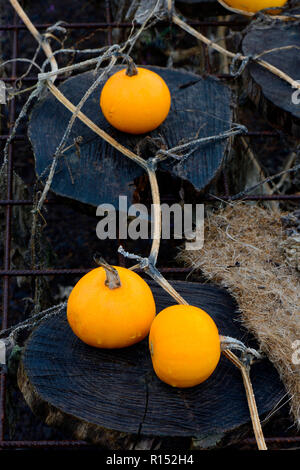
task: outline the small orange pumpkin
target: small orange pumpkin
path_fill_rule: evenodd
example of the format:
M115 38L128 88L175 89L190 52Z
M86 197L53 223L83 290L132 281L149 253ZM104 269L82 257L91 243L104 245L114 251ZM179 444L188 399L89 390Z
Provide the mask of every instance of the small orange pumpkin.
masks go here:
M120 280L116 282L116 278L109 278L107 268L99 267L94 269L81 278L73 289L69 297L67 307L67 317L69 324L75 335L88 345L101 348L120 348L129 346L142 340L148 333L156 311L153 295L148 285L137 273L122 267L110 267Z
M288 0L218 0L221 5L228 9L237 13L244 14L248 16L252 16L259 11L268 8L283 7ZM270 10L266 12L272 15L280 13L280 10Z
M169 112L171 101L170 91L164 80L157 73L141 67L137 67L134 74L129 75L126 68L117 72L108 79L102 90L100 98L100 106L105 117L110 124L119 130L127 133L136 134L142 134L153 130L159 126L166 118Z
M151 326L149 337L149 344L152 361L154 369L158 377L164 382L175 387L192 387L204 381L213 373L220 359L220 341L217 327L214 321L206 312L199 308L188 305L175 305L162 310L156 317Z

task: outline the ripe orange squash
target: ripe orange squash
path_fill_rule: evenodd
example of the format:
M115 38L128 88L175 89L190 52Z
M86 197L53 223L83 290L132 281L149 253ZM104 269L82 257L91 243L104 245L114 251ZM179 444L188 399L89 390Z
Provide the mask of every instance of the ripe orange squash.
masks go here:
M149 332L150 326L154 318L156 310L154 299L151 291L148 285L138 274L123 267L109 267L116 272L119 282L115 283L111 280L103 266L91 271L81 278L73 289L69 297L67 307L67 317L69 324L75 335L88 345L101 348L120 348L129 346L142 340Z
M240 11L241 13L243 12L252 14L256 13L261 10L269 8L280 7L284 6L287 0L221 0L221 4L226 7ZM281 10L271 10L266 13L272 14L278 14Z
M149 344L153 367L158 377L164 382L172 386L182 388L194 386L204 381L213 373L220 359L220 341L217 327L214 321L206 312L199 308L188 305L175 305L162 310L156 317L151 326L149 337Z
M105 117L110 124L119 130L127 133L136 134L142 134L150 131L158 127L165 119L168 115L171 103L171 98L169 89L165 82L159 75L152 71L141 67L136 68L137 73L130 75L127 74L127 69L120 70L110 77L105 84L102 90L100 98L100 106Z

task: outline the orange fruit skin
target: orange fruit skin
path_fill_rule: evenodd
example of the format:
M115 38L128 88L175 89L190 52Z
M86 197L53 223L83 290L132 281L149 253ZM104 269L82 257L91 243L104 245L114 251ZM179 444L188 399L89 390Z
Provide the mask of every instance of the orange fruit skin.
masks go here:
M255 13L263 9L277 7L282 7L286 2L286 0L223 0L227 5L233 8L251 13ZM270 10L269 14L276 14L280 12L274 11Z
M214 321L206 312L199 308L188 305L176 305L167 308L160 312L153 321L150 331L149 338L149 344L153 367L158 377L164 382L174 387L186 388L195 386L203 382L213 373L220 359L220 342L218 330Z
M117 72L108 79L102 90L100 98L100 106L105 117L110 124L119 130L127 133L136 134L142 134L151 131L159 126L166 118L169 112L171 103L171 98L169 89L164 80L156 73L141 67L137 67L138 73L131 77L126 74L126 69Z
M104 268L100 267L89 272L80 279L73 289L69 297L67 307L67 317L69 324L75 335L88 345L100 348L120 348L129 346L142 340L148 333L156 311L153 295L148 285L138 274L123 267L116 267L121 281L121 287L111 289L105 285L106 274Z

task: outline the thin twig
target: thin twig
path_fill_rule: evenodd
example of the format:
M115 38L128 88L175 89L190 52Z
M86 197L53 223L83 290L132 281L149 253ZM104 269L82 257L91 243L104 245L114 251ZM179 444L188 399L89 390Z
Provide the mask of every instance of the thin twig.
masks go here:
M297 152L295 152L293 151L288 157L285 163L283 171L284 172L281 177L278 183L273 186L273 192L278 191L280 190L284 183L288 175L287 171L291 169L297 157Z
M153 224L154 228L153 233L152 244L150 253L149 260L155 267L159 251L161 238L161 217L160 196L159 189L155 170L152 170L148 165L147 170L151 189L154 212L153 217L154 217Z
M149 258L143 258L138 257L140 266L144 266L145 271L149 273L161 286L165 290L169 292L178 303L183 304L188 304L180 295L159 272L155 266L159 250L161 234L161 215L159 191L156 175L156 162L150 159L147 161L140 157L123 146L95 124L63 95L53 83L56 77L58 71L58 67L50 45L45 37L41 36L21 7L17 0L10 0L10 2L40 45L43 49L50 62L52 70L52 76L47 78L46 83L52 94L71 112L75 120L76 116L98 135L120 152L141 166L148 173L153 199L155 209L154 214L154 233L152 246ZM244 364L229 350L225 350L224 353L241 371L245 387L252 421L255 435L259 448L264 449L266 448L261 428L252 387L248 370ZM228 55L234 59L235 55L218 45L209 40L192 28L189 27L173 13L173 21L183 28L215 49ZM56 159L54 158L51 166L50 173L55 171ZM50 174L47 183L51 182ZM44 84L41 80L38 84ZM39 202L42 204L42 197ZM169 0L169 7L171 3Z
M78 120L79 119L98 135L111 145L117 150L130 159L137 163L147 171L147 162L142 158L137 155L119 143L87 117L84 113L80 111L77 116ZM69 101L54 84L48 81L47 85L52 94L73 114L76 110L76 106Z
M173 22L184 30L198 39L213 49L236 60L237 59L243 61L249 59L248 57L241 54L238 55L228 50L216 43L209 39L201 33L196 30L192 27L188 25L175 14L173 14L172 18ZM261 59L254 57L253 56L252 60L268 70L280 78L288 83L294 88L300 89L300 84L291 77L281 70L269 63Z
M276 178L286 174L294 172L300 170L300 164L298 164L290 168L285 169L278 173L269 177L268 177L256 184L231 197L230 198L231 201L237 200L242 198L259 187L259 186L263 185L272 181Z
M173 297L176 302L184 305L188 305L188 303L173 287L164 277L150 260L150 255L149 258L144 258L138 255L130 253L125 251L121 245L118 249L118 253L122 254L126 258L138 260L139 262L138 264L130 268L132 270L141 269L145 272L162 287L165 291L169 293L171 297Z

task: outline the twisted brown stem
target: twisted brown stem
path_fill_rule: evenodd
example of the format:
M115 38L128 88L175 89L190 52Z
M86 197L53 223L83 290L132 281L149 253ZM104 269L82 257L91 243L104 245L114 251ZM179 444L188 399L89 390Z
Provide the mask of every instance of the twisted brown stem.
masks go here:
M198 39L205 44L218 52L234 59L236 58L241 61L242 61L248 58L241 54L237 56L236 54L228 50L216 43L209 39L201 33L196 30L192 27L188 25L175 14L173 14L172 19L174 23L187 32ZM253 57L252 60L271 72L275 75L288 83L295 88L300 89L300 83L298 83L291 77L281 70L264 60Z

